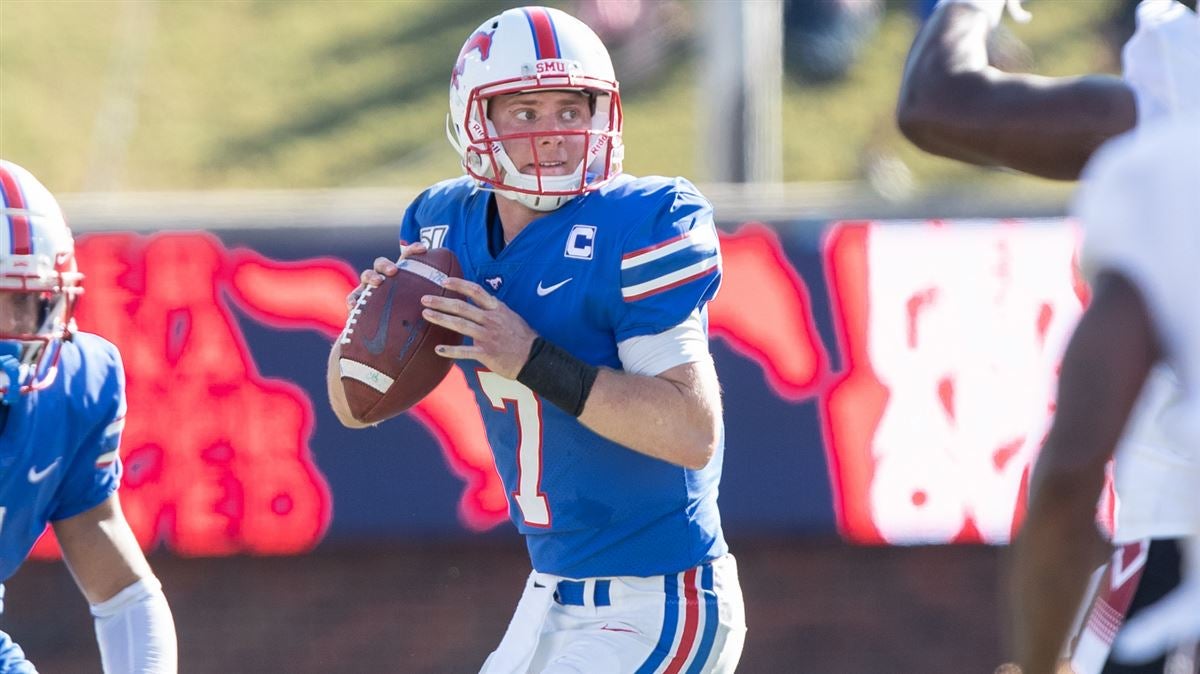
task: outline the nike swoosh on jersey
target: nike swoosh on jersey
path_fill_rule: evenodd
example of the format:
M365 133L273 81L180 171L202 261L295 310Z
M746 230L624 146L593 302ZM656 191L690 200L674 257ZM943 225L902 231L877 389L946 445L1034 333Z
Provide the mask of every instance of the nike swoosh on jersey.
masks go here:
M536 289L538 296L546 296L573 280L573 276L553 285L544 288L540 280Z
M45 468L40 471L36 470L36 466L31 466L27 476L30 483L35 484L39 483L47 477L57 466L61 459L61 457L56 459Z
M385 347L389 328L390 316L392 309L392 298L399 284L398 282L389 283L389 288L385 300L385 304L383 312L380 317L380 321L375 334L372 338L364 341L365 348L372 354L377 356L382 354Z

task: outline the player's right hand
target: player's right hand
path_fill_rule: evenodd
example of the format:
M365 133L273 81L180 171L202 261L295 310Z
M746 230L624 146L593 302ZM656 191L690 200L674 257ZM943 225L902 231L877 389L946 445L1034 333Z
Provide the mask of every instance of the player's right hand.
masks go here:
M423 254L429 250L424 243L418 242L406 246L402 246L399 258L395 261L382 256L376 258L371 269L363 270L360 274L360 285L353 290L346 298L348 309L353 309L362 293L368 287L379 287L386 276L394 276L398 271L397 262L413 255Z

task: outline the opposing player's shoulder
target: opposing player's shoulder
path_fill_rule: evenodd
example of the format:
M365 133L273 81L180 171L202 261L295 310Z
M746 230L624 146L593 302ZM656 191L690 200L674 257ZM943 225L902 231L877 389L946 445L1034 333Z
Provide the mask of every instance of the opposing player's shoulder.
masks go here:
M1136 31L1123 48L1122 59L1124 78L1137 97L1138 117L1139 123L1166 117L1194 117L1200 109L1200 50L1196 49L1200 41L1200 15L1175 0L1144 0L1137 8Z
M1200 172L1200 123L1171 121L1139 127L1136 131L1124 135L1103 146L1083 172L1083 184L1075 203L1075 210L1089 230L1117 224L1132 225L1138 220L1146 220L1147 229L1164 227L1189 215L1180 210L1188 204L1194 204L1200 196L1195 188L1196 179ZM1151 222L1146 216L1154 213L1161 217Z
M1200 172L1200 124L1193 122L1173 122L1145 126L1104 146L1085 170L1082 185L1073 207L1084 233L1081 261L1085 273L1091 278L1106 270L1119 271L1135 283L1152 304L1159 304L1175 294L1183 279L1192 277L1200 260L1195 259L1196 246L1200 244L1200 228L1196 227L1195 214L1200 212L1200 190L1195 189Z
M1174 0L1142 0L1135 9L1136 28L1138 32L1153 32L1167 26L1182 26L1189 30L1193 29L1197 19L1197 14L1181 2Z

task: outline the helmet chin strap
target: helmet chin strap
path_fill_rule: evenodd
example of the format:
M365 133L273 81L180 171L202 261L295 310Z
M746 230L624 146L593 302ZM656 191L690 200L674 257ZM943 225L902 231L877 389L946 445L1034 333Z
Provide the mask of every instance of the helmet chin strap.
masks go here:
M561 196L549 197L540 195L523 193L504 189L496 184L489 182L477 181L481 187L488 189L508 199L522 204L536 211L547 212L556 210L575 196ZM446 120L446 134L452 146L463 156L477 157L480 155L468 155L468 146L459 136L451 115L448 114ZM512 167L505 170L517 171L501 148L500 154L502 167ZM489 121L489 129L494 132ZM463 159L465 168L467 159Z
M519 203L533 210L540 212L549 212L559 208L579 195L559 196L546 196L512 191L494 187L493 191L501 196Z
M578 185L582 182L585 169L586 158L580 162L575 171L568 175L560 176L538 176L522 173L518 170L505 150L501 147L495 154L500 167L504 172L501 182L492 188L499 194L524 205L536 211L545 212L556 210L579 195L576 194L551 196L505 189L505 185L535 191L540 183L543 188L548 187L553 190L565 190ZM489 121L489 130L493 131Z

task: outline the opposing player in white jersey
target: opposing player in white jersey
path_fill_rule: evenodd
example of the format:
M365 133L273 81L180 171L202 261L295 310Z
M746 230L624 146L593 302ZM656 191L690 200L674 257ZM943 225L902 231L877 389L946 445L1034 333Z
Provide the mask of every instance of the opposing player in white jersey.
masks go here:
M1033 472L1028 516L1017 546L1013 571L1019 613L1018 660L1027 674L1051 673L1074 617L1071 600L1083 597L1091 569L1088 561L1101 559L1107 546L1093 525L1096 502L1104 485L1106 468L1154 366L1167 366L1181 384L1171 403L1158 411L1158 431L1175 451L1174 467L1191 488L1171 494L1176 502L1165 512L1185 535L1200 536L1200 310L1200 189L1200 119L1184 123L1153 124L1104 148L1089 166L1074 210L1084 229L1083 267L1095 292L1064 355L1055 420ZM1200 638L1200 596L1192 586L1200 577L1187 579L1175 598L1196 601L1173 625L1176 638ZM1182 486L1182 478L1175 478L1164 487Z
M93 614L103 669L108 674L176 672L176 640L173 619L164 595L122 513L117 492L122 467L117 452L125 415L124 376L117 348L100 337L76 330L71 317L83 277L76 270L73 238L52 195L29 172L14 164L0 160L0 459L0 583L12 576L49 523L55 532L64 557ZM0 631L0 674L35 672L35 668L8 635Z
M510 497L510 517L526 539L533 569L506 634L482 667L487 674L526 672L660 673L733 671L740 657L746 626L734 559L728 554L716 502L724 447L719 386L708 347L706 308L721 280L720 252L710 204L683 178L637 178L622 174L622 107L608 51L589 27L559 10L524 6L487 19L467 40L451 73L449 135L468 175L439 183L422 193L407 210L399 232L404 256L436 246L454 251L464 275L445 284L471 301L426 297L426 319L466 335L465 345L440 347L439 353L458 362L475 393L500 475ZM354 427L340 383L339 349L335 344L328 364L331 403L342 422ZM361 276L366 288L397 272L394 262L382 257Z
M1100 144L1137 126L1173 118L1200 118L1200 21L1191 10L1173 0L1147 0L1138 7L1138 29L1123 49L1124 78L1096 75L1073 78L1053 78L1003 72L988 65L986 39L1008 9L1021 21L1028 18L1015 0L944 0L914 42L906 68L897 114L902 131L922 149L976 164L1006 166L1049 178L1075 179ZM1173 540L1187 534L1178 517L1163 516L1178 507L1180 489L1190 489L1188 479L1173 469L1179 448L1161 436L1155 413L1179 394L1171 370L1160 366L1152 376L1139 411L1123 439L1116 464L1115 479L1119 501L1114 542L1120 545L1107 572L1096 576L1097 590L1081 617L1079 638L1072 640L1071 662L1077 672L1161 672L1163 664L1135 669L1105 663L1114 634L1131 604L1145 604L1145 596L1133 597L1149 549L1150 568L1161 574L1163 565L1155 560L1174 561ZM1139 592L1152 600L1157 577L1142 582ZM1139 653L1125 652L1139 661L1151 656L1152 649L1142 648ZM1149 640L1162 647L1163 640Z

